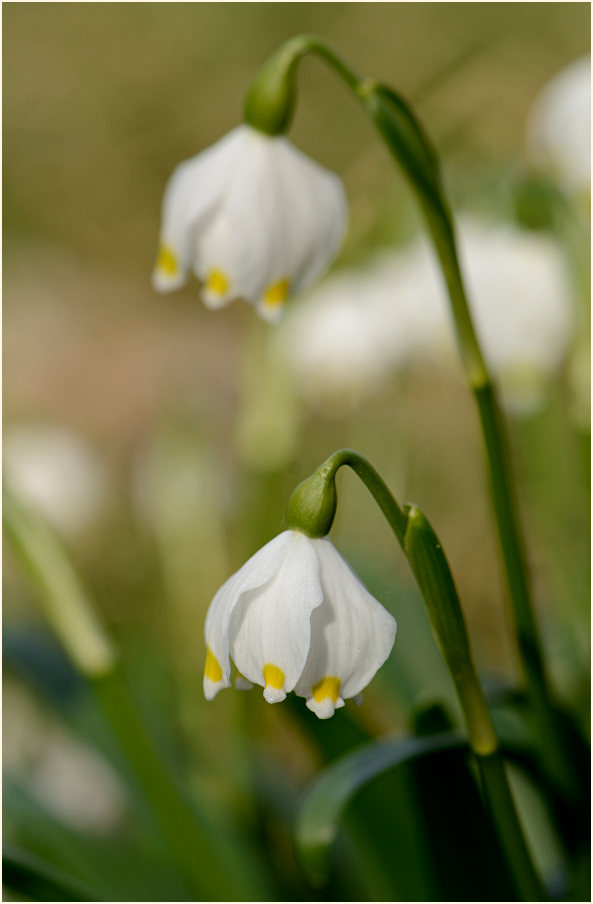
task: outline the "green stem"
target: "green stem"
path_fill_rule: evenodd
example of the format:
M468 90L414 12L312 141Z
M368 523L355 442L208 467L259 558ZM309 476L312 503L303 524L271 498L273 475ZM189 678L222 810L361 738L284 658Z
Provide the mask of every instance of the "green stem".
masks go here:
M92 689L120 747L132 769L132 775L149 806L169 849L169 855L196 896L210 895L215 899L224 899L238 894L240 890L233 882L233 874L224 867L224 853L214 830L210 834L206 825L198 827L195 813L172 779L147 733L119 669L91 681Z
M224 843L203 816L195 812L170 777L139 717L118 668L115 650L96 614L90 595L77 574L59 540L41 517L24 503L12 489L5 487L3 516L7 536L25 573L36 587L45 616L76 668L90 683L116 739L120 746L168 847L172 861L194 894L222 900L244 898L245 886L236 872L226 869Z
M439 540L422 512L415 506L400 507L380 475L364 457L352 450L344 449L331 455L301 487L314 489L314 497L319 498L318 486L319 478L332 487L330 495L334 496L335 475L341 466L347 465L354 471L368 489L386 518L407 558L427 607L439 646L453 680L466 722L469 743L478 765L486 805L522 901L545 901L544 891L533 866L511 793L491 718L475 666L465 619L447 560ZM302 492L296 498L303 504Z
M503 759L498 752L488 755L478 755L476 759L483 792L487 806L499 831L499 837L503 840L505 854L523 901L541 901L546 900L545 894L532 866L531 861L527 862L528 854L522 829L517 818Z
M98 900L92 890L53 865L29 852L8 844L3 847L2 864L2 884L20 896L15 900L77 902Z
M328 459L328 465L331 461L331 471L335 474L339 468L345 465L351 468L361 480L374 498L403 549L403 547L407 525L407 516L394 498L385 482L368 460L354 450L345 449L337 452Z
M373 80L361 78L332 48L317 36L303 35L289 40L264 66L251 84L246 109L247 122L274 135L287 130L295 105L296 65L305 54L312 53L324 60L361 102L381 135L390 153L401 167L420 204L447 288L465 374L476 400L487 453L493 501L522 666L548 770L565 793L574 794L574 783L564 755L545 667L541 641L535 617L506 441L504 422L485 360L473 324L458 257L453 220L442 183L438 158L428 138L405 100L395 92Z

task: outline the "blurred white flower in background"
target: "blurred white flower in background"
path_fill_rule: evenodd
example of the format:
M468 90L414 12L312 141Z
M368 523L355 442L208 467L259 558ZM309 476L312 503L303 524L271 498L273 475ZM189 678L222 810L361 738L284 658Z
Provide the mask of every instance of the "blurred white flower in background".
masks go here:
M364 294L364 282L369 273L352 271L341 273L327 280L310 296L305 299L290 313L278 332L276 341L294 371L299 392L315 407L340 414L353 408L382 383L390 369L389 356L376 347L377 338L376 315Z
M457 360L453 327L443 280L431 247L420 237L403 249L382 252L371 259L363 270L339 273L327 280L290 313L278 336L295 374L297 385L308 403L326 413L344 414L360 403L397 373L410 368L428 367L449 368ZM567 357L574 328L572 290L560 248L550 236L524 230L507 223L493 224L463 217L458 228L460 255L476 328L492 371L501 384L504 403L515 414L529 413L543 403L547 385Z
M448 312L441 303L438 290L438 274L430 263L426 266L426 251L422 245L411 245L403 250L379 252L362 269L343 271L327 279L290 312L279 330L277 340L293 370L299 390L311 406L327 414L344 415L387 382L391 373L426 362L428 353L439 345L446 327Z
M547 167L563 186L570 191L589 190L591 181L591 83L590 56L586 55L570 63L543 87L532 106L527 123L527 142L529 154L537 163Z
M184 285L190 267L202 283L202 299L209 308L219 308L237 297L252 302L264 320L276 321L280 318L287 297L309 285L325 270L338 250L346 227L347 211L343 187L339 178L297 150L286 138L269 136L242 124L210 148L179 165L172 174L164 194L159 252L153 275L153 285L157 291L168 292Z
M16 682L8 681L3 686L3 723L11 729L3 733L3 767L5 777L25 786L28 792L56 817L74 828L101 834L110 832L122 823L128 804L126 792L117 774L104 757L78 740L48 715L27 691Z
M476 221L462 221L460 236L462 265L467 276L469 296L477 332L494 375L500 381L503 401L510 412L518 415L532 413L544 404L549 384L566 360L570 349L575 327L575 307L574 294L565 260L558 244L551 235L520 229L509 224L490 225Z
M109 503L112 499L112 488L107 467L101 456L83 437L69 429L47 422L28 422L7 425L4 430L3 443L3 466L5 475L10 484L57 529L68 537L73 538L89 529L105 515Z
M261 684L267 703L281 702L291 690L306 699L306 705L321 719L330 718L346 698L357 697L389 655L395 639L396 621L366 589L327 537L313 539L293 530L286 530L268 543L222 586L212 601L206 620L205 635L207 650L203 691L209 701L223 688L230 686L230 658L240 673L238 687Z

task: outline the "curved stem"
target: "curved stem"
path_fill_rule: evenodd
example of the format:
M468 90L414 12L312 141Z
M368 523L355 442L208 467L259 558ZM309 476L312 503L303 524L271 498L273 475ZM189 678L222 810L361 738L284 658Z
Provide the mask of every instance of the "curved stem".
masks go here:
M539 901L546 899L541 884L533 866L512 796L491 718L475 666L465 619L450 569L440 542L421 510L412 505L402 509L379 474L365 458L353 450L345 449L332 454L313 475L333 486L338 469L346 464L354 471L368 489L386 518L407 558L425 602L439 646L454 683L465 719L470 746L477 762L486 805L516 884L520 900Z
M340 467L347 466L353 470L365 485L377 503L403 549L408 519L406 514L396 501L385 482L368 460L354 450L344 449L333 454L322 467L326 466L328 474L334 476Z
M7 536L25 574L35 586L46 618L76 668L89 682L119 746L124 754L138 788L161 831L164 843L188 894L218 896L221 901L246 891L239 874L226 870L221 839L215 836L213 824L188 801L170 775L132 700L118 663L115 649L95 612L90 595L77 573L60 541L40 515L21 500L11 488L5 486L3 518Z
M420 204L447 288L461 356L467 380L476 400L486 449L493 502L522 667L540 736L542 751L548 770L565 793L574 796L574 783L565 759L555 711L550 696L540 636L536 621L513 483L504 422L490 375L474 327L458 257L453 220L442 183L437 155L423 129L405 100L395 92L373 80L362 78L321 38L303 34L290 40L270 59L252 85L248 98L270 103L283 105L282 115L263 120L262 128L280 131L288 127L295 103L295 72L298 61L309 52L325 61L355 95L373 121L390 153L401 167Z
M313 54L326 62L351 90L357 91L363 82L363 78L350 66L344 60L327 42L315 35L304 34L296 37L287 43L284 47L293 48L296 55L299 59L307 54Z

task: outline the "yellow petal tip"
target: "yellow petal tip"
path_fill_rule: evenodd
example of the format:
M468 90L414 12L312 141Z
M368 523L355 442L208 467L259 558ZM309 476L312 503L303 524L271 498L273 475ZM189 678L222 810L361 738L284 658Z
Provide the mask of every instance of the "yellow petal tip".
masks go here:
M159 248L156 265L156 270L165 275L172 278L178 275L179 269L177 256L169 246L163 244Z
M262 298L263 304L268 307L275 308L281 306L286 300L288 296L290 288L290 282L287 278L283 278L269 285L264 292Z
M334 676L329 676L322 679L313 686L312 691L312 696L316 702L321 702L326 699L330 699L335 705L338 699L341 683L340 679Z
M268 663L263 667L263 676L266 689L267 688L271 688L275 690L282 690L285 678L283 670L272 664Z
M230 279L221 269L211 269L208 273L204 288L206 292L213 296L220 297L227 293L231 284Z
M207 648L204 676L206 679L214 683L217 683L221 681L223 676L222 668L217 659L209 648Z

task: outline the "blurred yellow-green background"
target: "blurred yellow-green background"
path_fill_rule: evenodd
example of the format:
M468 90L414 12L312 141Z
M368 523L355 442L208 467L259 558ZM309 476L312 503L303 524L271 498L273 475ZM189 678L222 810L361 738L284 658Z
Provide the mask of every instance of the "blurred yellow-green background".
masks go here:
M92 447L101 475L100 506L82 528L65 532L67 546L92 589L102 617L121 645L148 712L171 714L165 733L184 738L194 784L205 795L241 808L243 721L251 719L261 733L267 755L283 763L298 784L314 773L316 758L283 709L249 700L228 691L209 705L202 698L203 618L214 591L254 551L283 527L284 505L293 487L336 448L350 445L369 457L402 501L412 499L425 509L446 547L469 619L478 665L485 674L517 677L516 654L510 632L475 411L460 377L419 369L380 388L355 410L313 411L275 382L283 382L265 363L272 328L256 321L252 308L238 301L216 314L203 308L195 280L171 296L156 296L150 285L164 184L176 164L211 144L241 121L243 97L250 77L283 40L298 32L315 32L335 45L358 71L393 85L411 102L439 151L453 206L509 220L516 214L515 191L526 171L526 119L538 92L562 67L590 50L590 6L578 3L7 3L3 4L4 106L4 424L8 444L14 430L40 426L71 430ZM571 421L565 376L559 375L541 412L511 423L511 437L537 602L558 686L571 694L587 652L587 435ZM348 196L351 223L336 269L356 264L375 249L402 242L420 226L409 191L360 109L318 61L308 59L300 68L298 109L290 139L343 178ZM379 515L353 477L344 477L333 539L400 623L391 663L373 684L358 717L371 732L405 731L412 702L435 695L447 683L407 572ZM41 786L34 742L56 718L41 691L26 632L44 631L31 593L8 554L6 561L5 628L8 633L6 730L16 735L10 764L34 793ZM67 509L76 491L73 473L65 476L60 503ZM29 439L43 460L43 432ZM30 733L14 728L28 719Z

